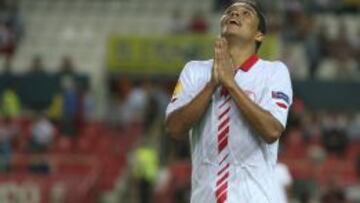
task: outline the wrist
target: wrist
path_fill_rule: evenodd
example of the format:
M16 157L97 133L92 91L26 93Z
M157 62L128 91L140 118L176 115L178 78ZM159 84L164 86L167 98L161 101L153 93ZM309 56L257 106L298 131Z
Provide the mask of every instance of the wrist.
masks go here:
M214 90L215 90L218 85L219 84L215 81L214 80L210 80L206 85L208 87Z
M231 79L223 81L222 85L227 89L231 89L236 87L237 85L234 79L232 77Z

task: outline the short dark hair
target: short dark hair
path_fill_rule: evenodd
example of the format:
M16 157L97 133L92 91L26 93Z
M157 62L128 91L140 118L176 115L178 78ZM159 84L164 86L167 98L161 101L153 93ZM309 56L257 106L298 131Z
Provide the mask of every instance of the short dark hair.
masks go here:
M245 3L251 6L256 12L257 16L259 20L258 29L261 33L266 34L267 31L266 20L264 13L261 6L259 2L255 0L233 0L232 4L237 3ZM257 52L262 43L261 41L257 41L256 44L256 50Z

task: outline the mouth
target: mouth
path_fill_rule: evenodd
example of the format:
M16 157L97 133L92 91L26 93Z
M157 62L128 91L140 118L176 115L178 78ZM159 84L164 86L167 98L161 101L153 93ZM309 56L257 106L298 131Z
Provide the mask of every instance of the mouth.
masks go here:
M227 24L232 25L241 26L241 25L240 21L239 21L235 19L229 19L227 22Z

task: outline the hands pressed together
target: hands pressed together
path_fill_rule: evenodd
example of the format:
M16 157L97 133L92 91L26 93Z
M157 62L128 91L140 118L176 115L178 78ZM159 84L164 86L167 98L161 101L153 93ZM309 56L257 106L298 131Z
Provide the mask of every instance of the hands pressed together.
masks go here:
M234 73L235 75L234 67L228 48L228 43L226 39L222 37L221 38L217 38L215 42L214 53L214 61L212 71L212 75L211 82L217 86L220 85L226 87L232 83L234 82Z

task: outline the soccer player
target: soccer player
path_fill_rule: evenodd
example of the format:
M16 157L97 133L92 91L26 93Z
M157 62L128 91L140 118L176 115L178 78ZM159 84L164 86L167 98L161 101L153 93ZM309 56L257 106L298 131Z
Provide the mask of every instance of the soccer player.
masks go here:
M258 58L256 53L266 33L266 25L264 16L257 2L249 0L238 0L226 9L220 21L221 33L214 46L214 59L206 61L191 61L186 64L182 71L172 99L166 111L166 130L173 138L180 139L185 137L190 130L190 137L192 160L192 186L191 203L282 203L280 188L274 172L277 159L278 140L285 128L289 108L292 102L292 87L287 67L281 61L268 61Z

